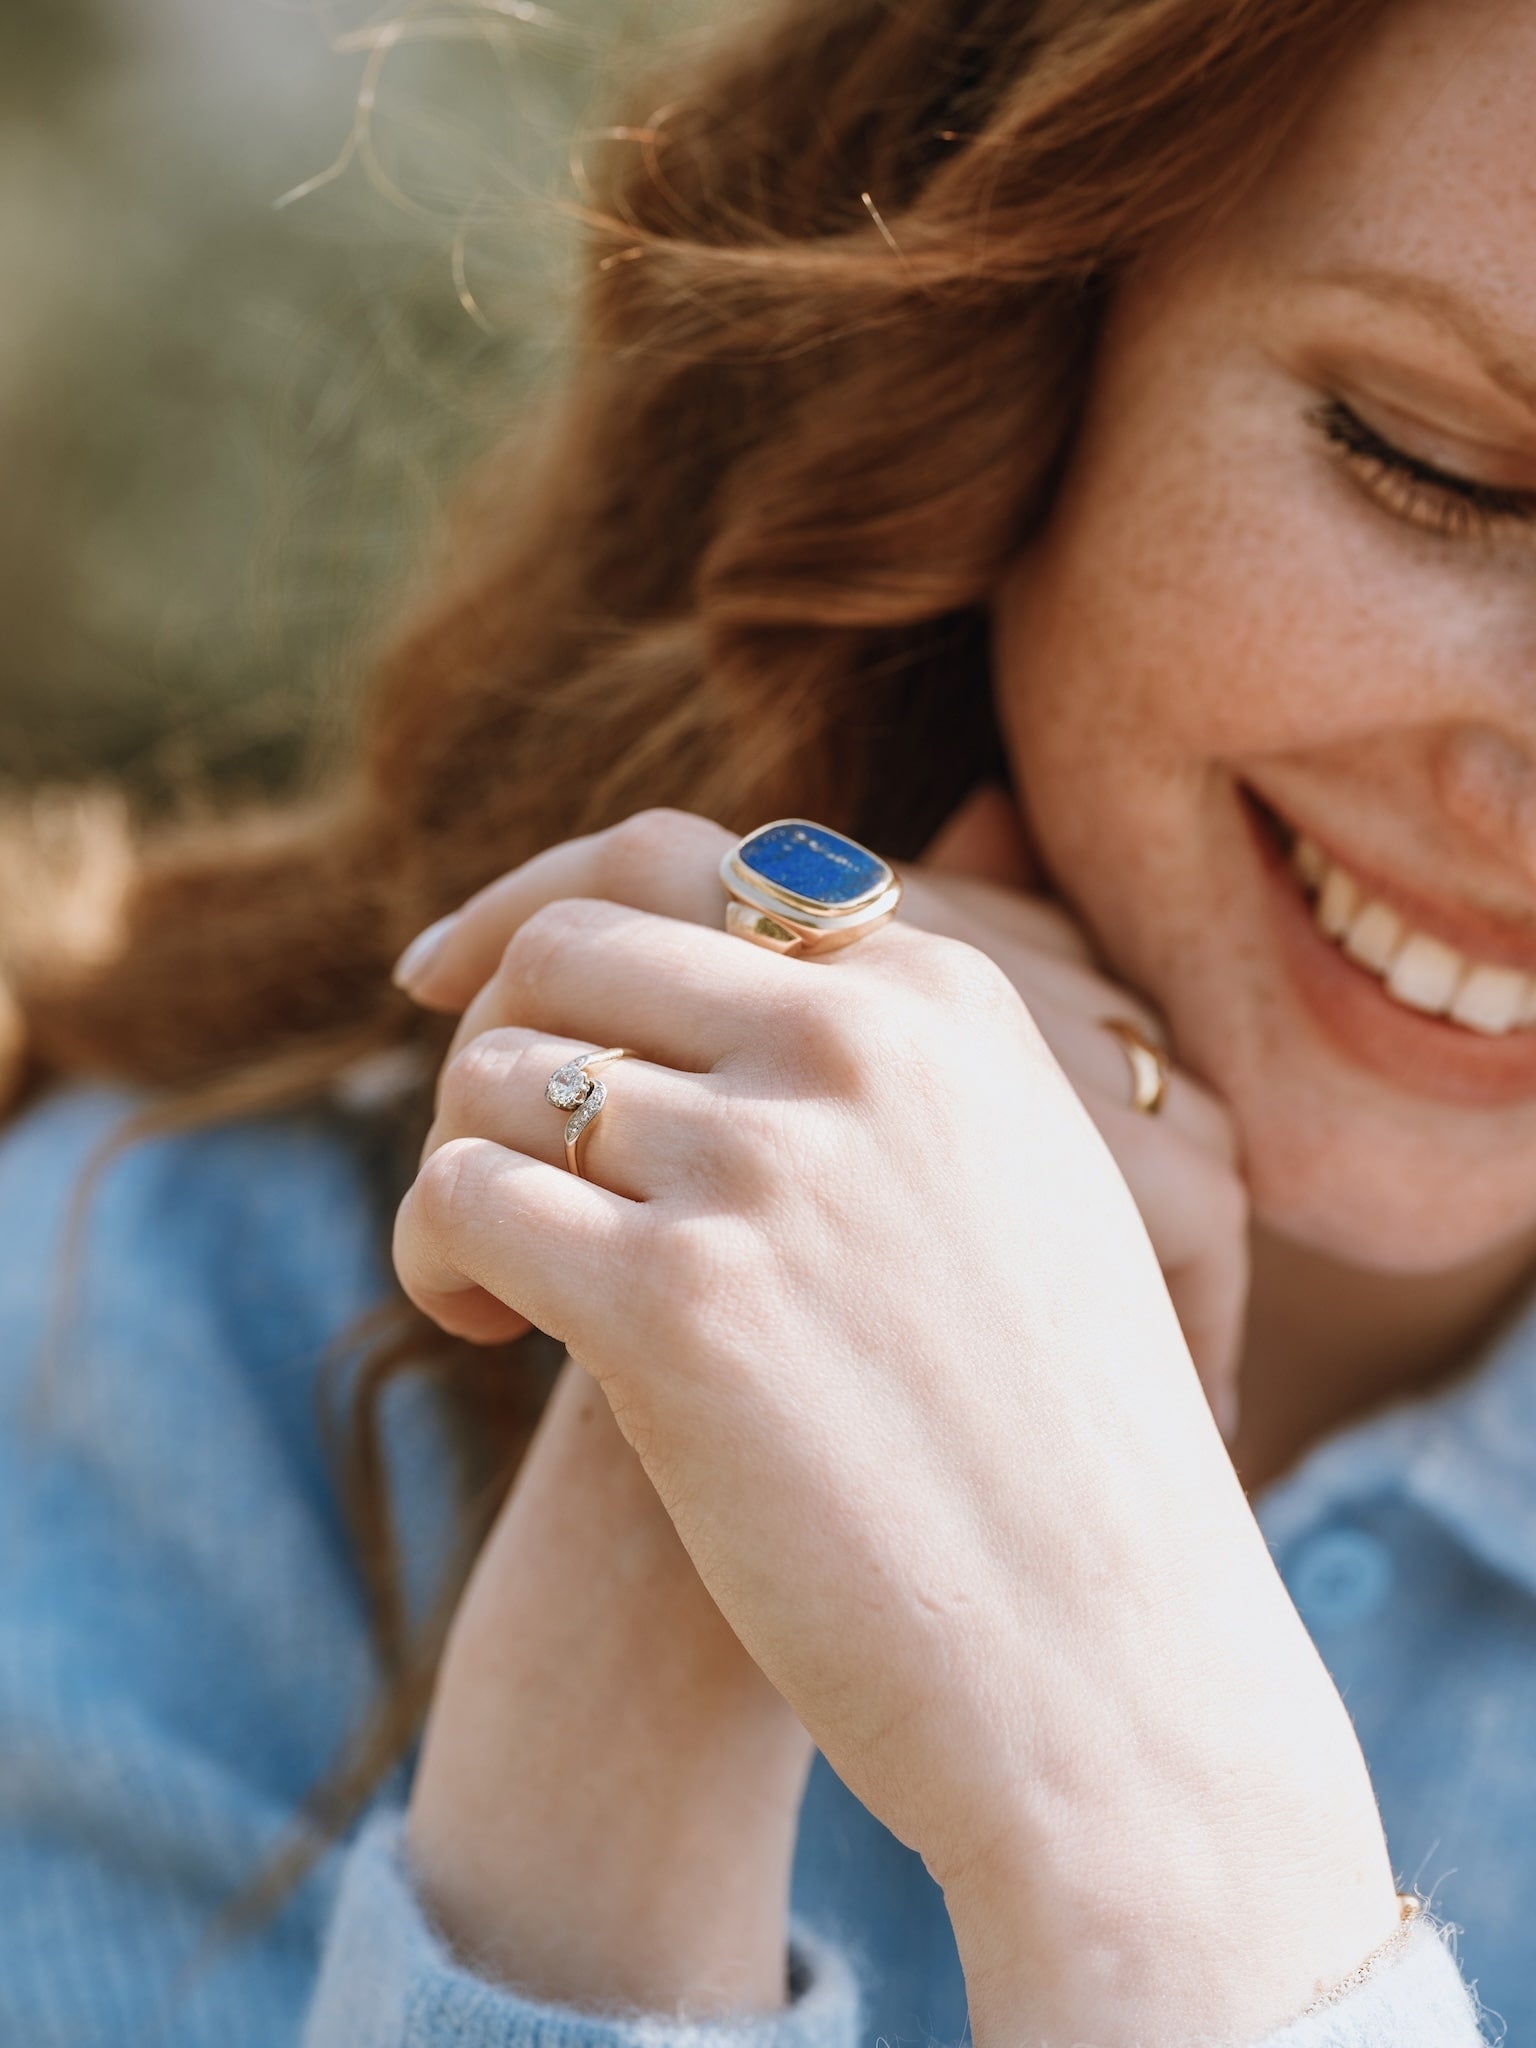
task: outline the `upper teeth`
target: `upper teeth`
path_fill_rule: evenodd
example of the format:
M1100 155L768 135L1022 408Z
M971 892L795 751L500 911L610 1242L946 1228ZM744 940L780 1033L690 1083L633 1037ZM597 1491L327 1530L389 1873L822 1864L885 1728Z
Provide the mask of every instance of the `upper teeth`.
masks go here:
M1339 941L1346 954L1382 979L1387 994L1418 1011L1442 1015L1488 1035L1503 1035L1513 1029L1536 1025L1536 975L1501 964L1474 960L1429 934L1412 929L1392 906L1369 895L1362 883L1304 834L1297 836L1290 853L1291 866L1313 899L1314 921L1326 935Z

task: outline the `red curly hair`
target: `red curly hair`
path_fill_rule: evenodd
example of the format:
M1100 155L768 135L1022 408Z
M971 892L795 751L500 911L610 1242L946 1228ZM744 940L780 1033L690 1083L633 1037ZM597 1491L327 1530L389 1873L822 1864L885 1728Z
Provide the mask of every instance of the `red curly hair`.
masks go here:
M1377 0L781 0L764 18L729 28L687 76L664 75L580 195L588 255L581 319L560 390L474 481L428 595L379 663L350 762L300 803L133 840L110 805L50 811L8 847L0 1044L20 1096L53 1075L108 1075L152 1090L142 1129L322 1097L367 1055L416 1046L428 1076L444 1031L391 988L389 964L418 928L536 849L658 803L700 810L739 830L774 815L813 814L906 858L996 759L985 604L1001 569L1046 513L1089 373L1098 313L1119 277L1162 237L1196 232L1265 170L1324 82L1383 11ZM353 1500L378 1589L381 1637L396 1683L324 1808L333 1822L357 1801L415 1724L435 1651L404 1645L372 1417L390 1373L429 1362L501 1432L509 1475L537 1412L537 1376L443 1339L403 1308L357 1383ZM429 1115L426 1083L398 1107L407 1161Z

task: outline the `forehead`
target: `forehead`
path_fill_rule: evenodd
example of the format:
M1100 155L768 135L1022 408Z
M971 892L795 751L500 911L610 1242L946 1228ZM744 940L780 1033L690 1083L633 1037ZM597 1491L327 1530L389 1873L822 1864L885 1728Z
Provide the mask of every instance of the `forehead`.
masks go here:
M1391 0L1371 40L1329 82L1284 154L1220 232L1222 242L1234 236L1247 256L1280 271L1390 270L1439 285L1536 346L1536 0Z

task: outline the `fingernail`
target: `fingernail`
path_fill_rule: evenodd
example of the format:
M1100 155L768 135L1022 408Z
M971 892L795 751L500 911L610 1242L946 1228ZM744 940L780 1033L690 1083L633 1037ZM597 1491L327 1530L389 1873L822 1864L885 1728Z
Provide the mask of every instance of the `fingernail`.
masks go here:
M403 951L392 970L392 981L408 994L412 993L426 980L447 936L458 920L456 911L438 920L419 933Z

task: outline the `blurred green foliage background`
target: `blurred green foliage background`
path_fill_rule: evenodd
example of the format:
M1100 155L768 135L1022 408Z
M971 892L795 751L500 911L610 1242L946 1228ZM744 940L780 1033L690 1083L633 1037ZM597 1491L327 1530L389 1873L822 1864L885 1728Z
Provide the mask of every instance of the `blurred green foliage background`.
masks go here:
M498 434L534 380L557 366L571 274L571 149L612 114L634 67L699 17L684 0L404 0L381 8L361 0L5 0L0 12L0 618L0 775L14 786L109 773L150 806L207 790L282 788L344 720L366 649L432 534L455 475Z

